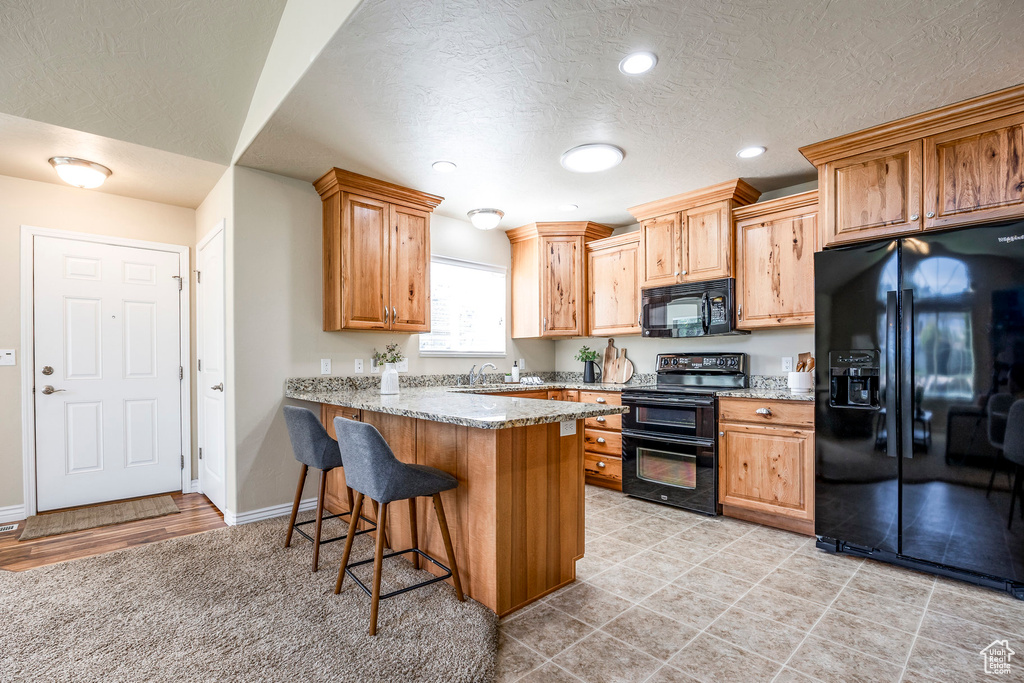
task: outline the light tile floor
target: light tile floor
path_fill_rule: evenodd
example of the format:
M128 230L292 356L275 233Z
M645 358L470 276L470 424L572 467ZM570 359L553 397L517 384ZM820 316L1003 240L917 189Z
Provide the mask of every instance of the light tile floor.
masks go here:
M577 582L501 620L497 680L530 683L635 683L867 681L947 682L983 680L1024 681L1024 603L1000 593L871 561L827 554L814 548L814 539L724 517L711 518L625 497L617 492L587 486L586 557L577 564ZM980 650L998 638L1020 653L1009 675L985 675Z

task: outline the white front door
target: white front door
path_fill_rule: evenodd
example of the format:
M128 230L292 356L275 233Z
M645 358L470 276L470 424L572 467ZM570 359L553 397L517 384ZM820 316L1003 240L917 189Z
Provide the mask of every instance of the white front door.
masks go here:
M180 367L179 257L177 253L52 237L34 236L34 363L37 507L40 511L180 490L182 462Z
M226 415L224 395L225 370L224 233L222 227L199 246L197 256L197 359L198 367L197 392L198 398L199 462L200 489L222 512L225 508L226 487L225 468L225 425Z

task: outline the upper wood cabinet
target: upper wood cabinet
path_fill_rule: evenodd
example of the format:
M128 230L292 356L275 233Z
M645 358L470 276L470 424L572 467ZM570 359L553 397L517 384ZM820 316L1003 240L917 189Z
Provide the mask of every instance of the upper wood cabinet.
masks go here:
M560 222L556 223L532 223L506 232L512 248L512 334L513 338L582 336L587 333L586 316L587 289L586 264L584 260L585 246L590 241L610 236L612 231L609 227L589 222Z
M427 332L430 328L430 214L443 198L335 168L313 183L323 202L323 330L355 329Z
M736 209L732 212L736 227L737 276L737 327L743 329L814 324L814 267L813 258L818 237L817 223L818 191L811 191Z
M640 279L643 266L640 255L640 233L637 231L590 242L586 246L589 289L588 296L588 336L604 336L642 333L639 322L640 308Z
M734 273L733 233L731 212L733 208L755 202L760 193L742 180L737 179L710 187L637 206L628 209L640 223L641 250L644 268L642 279L644 288L731 277Z
M802 148L801 152L819 171L820 240L819 248L859 241L1024 217L1024 84Z

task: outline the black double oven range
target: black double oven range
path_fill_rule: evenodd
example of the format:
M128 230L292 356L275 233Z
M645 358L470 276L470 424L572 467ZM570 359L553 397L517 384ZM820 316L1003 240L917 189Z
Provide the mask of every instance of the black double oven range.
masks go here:
M718 353L702 354L659 354L657 358L657 382L655 386L626 389L622 393L622 404L630 409L622 418L622 490L628 495L711 515L717 514L717 435L716 391L748 387L747 354Z

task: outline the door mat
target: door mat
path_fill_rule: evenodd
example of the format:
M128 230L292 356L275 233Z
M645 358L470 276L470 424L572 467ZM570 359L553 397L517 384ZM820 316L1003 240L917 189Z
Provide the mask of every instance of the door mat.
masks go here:
M62 534L94 528L159 517L180 512L173 499L167 495L156 497L102 505L29 517L26 521L24 530L19 539L21 541Z

